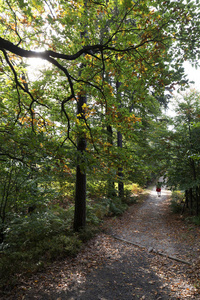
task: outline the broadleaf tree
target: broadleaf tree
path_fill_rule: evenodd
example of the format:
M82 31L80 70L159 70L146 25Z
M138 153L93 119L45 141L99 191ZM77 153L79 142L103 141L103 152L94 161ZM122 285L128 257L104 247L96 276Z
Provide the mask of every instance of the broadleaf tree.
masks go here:
M185 59L194 60L198 58L199 40L199 4L189 0L184 3L173 1L150 1L146 0L138 1L124 0L94 1L90 0L66 1L40 1L8 0L1 1L0 12L0 38L1 66L0 71L5 80L9 80L12 90L9 94L3 80L1 90L1 97L13 111L14 116L13 127L22 118L27 116L33 132L37 132L39 121L43 120L45 131L48 126L47 118L56 123L58 128L54 130L61 147L71 147L71 153L75 153L75 161L80 158L78 154L82 151L82 161L80 165L80 172L85 172L89 166L89 162L94 164L94 156L101 157L102 163L107 166L101 154L108 149L107 137L102 136L103 129L109 126L122 134L130 130L131 124L139 121L132 110L130 114L131 103L141 103L152 93L157 97L164 94L165 88L172 88L176 84L185 84L185 79L182 65ZM39 81L33 79L29 80L23 76L27 71L26 67L33 58L39 58L46 62L46 67L41 68L41 77ZM82 219L75 227L76 231L85 226L85 216L76 215L79 210L75 209L75 220ZM82 136L86 137L88 145L81 150L77 144ZM87 104L84 102L77 116L76 108L81 98L87 95ZM132 96L129 100L129 107L123 106L123 96L129 92ZM115 145L109 144L109 154L120 155L120 151L115 149ZM116 91L112 83L120 81L120 89ZM96 117L101 123L97 127L93 126ZM121 106L117 101L117 93L121 95ZM6 129L3 124L2 135L7 134ZM105 79L111 77L111 84ZM83 206L85 206L85 199L81 199ZM79 185L75 188L81 189Z
M199 173L200 167L199 161L200 157L199 155L200 143L199 137L200 105L200 93L194 90L190 90L189 92L181 93L175 98L176 108L176 115L173 119L174 128L170 135L171 136L170 140L169 157L167 170L168 176L168 184L171 188L183 190L186 194L190 194L190 209L194 214L194 207L196 210L196 214L199 215L200 195L199 189L200 183Z

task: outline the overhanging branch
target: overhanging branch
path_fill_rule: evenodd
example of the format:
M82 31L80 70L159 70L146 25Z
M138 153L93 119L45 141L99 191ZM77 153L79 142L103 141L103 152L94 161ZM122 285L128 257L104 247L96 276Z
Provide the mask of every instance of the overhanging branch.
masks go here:
M71 55L68 55L49 50L40 52L38 52L30 50L26 50L20 47L15 45L9 41L4 39L0 37L0 49L3 50L3 49L11 52L21 57L32 58L30 57L41 58L47 60L51 57L63 59L68 60L75 60L83 54L89 53L89 51L93 51L96 50L100 51L103 49L103 45L99 44L89 46L85 46L80 50L76 53Z

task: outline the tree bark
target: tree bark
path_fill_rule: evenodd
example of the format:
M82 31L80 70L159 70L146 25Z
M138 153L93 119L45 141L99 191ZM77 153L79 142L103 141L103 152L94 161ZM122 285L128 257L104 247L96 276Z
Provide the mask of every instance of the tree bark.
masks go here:
M76 172L76 185L75 204L74 223L74 231L79 231L86 226L86 175L84 171L83 173L79 165L77 165Z
M123 169L124 168L120 167L118 169L118 196L121 198L125 197L124 196L124 192L123 175ZM119 104L119 109L121 106L121 93L119 92L119 88L121 84L118 80L116 83L117 96ZM118 131L117 134L117 145L120 149L121 148L123 147L122 142L122 136L121 132Z
M118 185L118 194L120 198L123 198L124 196L124 191L123 176L123 169L124 168L120 167L118 169L118 176L119 180ZM117 143L118 147L122 148L122 136L121 132L118 131L117 134Z
M186 208L189 208L189 204L188 195L188 190L185 190L185 198Z
M84 153L86 150L86 138L84 133L83 133L78 137L77 146L77 157L76 178L75 199L74 225L74 231L78 231L86 226L86 177L85 164ZM84 111L82 107L87 101L87 100L86 96L79 96L77 107L77 114L79 119L84 119Z
M196 188L196 192L195 190L196 194L196 214L198 217L199 213L199 189L197 185Z
M190 212L192 216L193 213L193 197L192 188L190 188L189 191L190 207Z
M109 176L107 184L108 185L107 188L107 194L108 198L116 197L116 193L114 181L112 176L113 175ZM109 143L113 145L113 132L112 127L113 126L109 125L107 127L108 139L107 137L108 143Z

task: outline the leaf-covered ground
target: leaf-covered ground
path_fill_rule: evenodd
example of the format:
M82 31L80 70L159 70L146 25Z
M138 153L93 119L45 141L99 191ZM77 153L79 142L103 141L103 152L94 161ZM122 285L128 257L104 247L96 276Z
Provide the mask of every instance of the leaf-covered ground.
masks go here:
M183 221L180 215L175 215L170 212L169 205L170 192L163 189L161 198L156 196L155 187L144 202L131 206L127 212L120 218L108 219L104 225L104 233L98 234L95 238L88 242L76 258L55 262L44 271L33 275L19 278L19 284L11 294L5 295L0 299L44 299L61 300L65 299L74 300L122 300L145 299L149 300L168 299L200 299L200 293L198 284L200 284L200 232L199 228Z

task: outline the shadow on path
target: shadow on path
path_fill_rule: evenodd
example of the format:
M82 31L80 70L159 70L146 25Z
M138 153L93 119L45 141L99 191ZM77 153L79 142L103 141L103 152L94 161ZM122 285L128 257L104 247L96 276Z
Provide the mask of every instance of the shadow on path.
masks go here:
M72 263L66 263L66 261L56 263L45 273L41 273L32 278L30 283L25 287L25 291L18 291L15 296L6 299L41 300L124 300L144 299L148 300L189 299L200 299L195 289L190 282L186 275L188 266L171 260L166 257L162 257L148 252L149 246L170 255L176 255L183 258L188 254L187 258L192 260L198 254L196 249L188 243L188 241L181 236L189 233L185 230L183 222L170 214L169 209L169 201L170 191L162 189L162 196L158 197L154 187L147 200L142 203L131 206L127 212L120 218L112 219L109 225L112 233L120 237L144 246L144 249L132 245L115 239L107 234L101 234L88 243L84 249Z
M128 246L122 246L118 241L112 241L112 251L119 250L119 254L118 259L110 260L87 273L84 283L77 284L69 290L62 290L55 292L55 290L50 290L45 292L41 290L33 295L33 293L28 293L24 299L35 299L42 300L46 299L50 300L59 300L63 299L76 300L126 300L141 299L156 300L161 299L165 300L172 299L176 299L171 295L171 291L165 284L161 278L159 278L151 268L149 264L149 259L151 259L152 255L144 251Z

